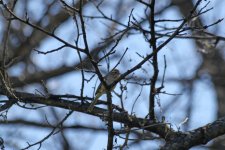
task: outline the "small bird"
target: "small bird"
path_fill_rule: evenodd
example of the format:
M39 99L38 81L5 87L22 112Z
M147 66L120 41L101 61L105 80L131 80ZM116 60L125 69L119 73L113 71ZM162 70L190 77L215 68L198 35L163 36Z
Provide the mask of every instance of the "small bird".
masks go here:
M95 98L90 105L87 111L90 112L92 111L94 107L97 102L98 98L102 96L102 95L106 93L106 89L105 86L101 83L98 87L95 94ZM120 73L118 69L114 69L108 73L104 78L107 84L108 85L112 84L114 81L120 77ZM115 89L116 85L114 86L109 90L112 91Z

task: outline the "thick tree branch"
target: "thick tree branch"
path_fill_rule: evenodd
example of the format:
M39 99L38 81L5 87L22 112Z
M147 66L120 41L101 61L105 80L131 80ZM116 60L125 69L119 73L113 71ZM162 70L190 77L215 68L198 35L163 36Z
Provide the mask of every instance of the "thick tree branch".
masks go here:
M225 134L225 117L223 117L217 120L212 123L208 124L204 126L188 132L173 132L171 135L170 133L166 139L166 144L160 149L165 150L178 150L182 149L183 150L188 149L194 146L202 144L205 144L211 140L217 137Z

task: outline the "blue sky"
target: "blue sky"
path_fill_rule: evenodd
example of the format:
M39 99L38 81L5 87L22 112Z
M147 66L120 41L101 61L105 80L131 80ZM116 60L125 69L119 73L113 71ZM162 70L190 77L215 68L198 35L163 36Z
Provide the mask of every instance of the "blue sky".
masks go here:
M193 94L190 99L189 95L183 91L183 86L170 80L173 79L177 79L190 78L194 75L197 68L200 64L202 60L200 54L197 50L192 40L174 39L159 52L159 61L160 77L162 77L164 67L163 58L164 54L166 56L167 64L165 87L165 91L169 93L180 94L178 101L174 102L174 96L164 95L159 95L161 106L162 104L162 112L160 112L161 107L157 106L158 114L159 116L166 115L166 121L172 123L174 129L176 129L185 118L189 118L186 114L187 105L190 100L193 101L192 106L193 110L191 116L189 129L193 129L211 122L215 119L217 107L215 103L216 99L209 76L205 72L205 78L201 79L194 83ZM123 61L118 67L122 72L125 72L127 68L130 68L142 60L136 53L137 52L143 55L149 54L151 50L142 35L132 35L121 42L116 49L116 53L121 53L128 47L129 49ZM36 54L38 53L33 51L32 60L40 69L45 71L56 68L63 65L70 66L78 62L78 57L77 52L68 48L64 48L63 50L47 55ZM76 71L66 74L61 77L53 78L47 82L47 86L52 93L63 94L72 94L79 95L81 84L81 73ZM91 48L98 44L108 33L105 33L107 26L100 20L94 21L96 20L85 19L89 45ZM72 18L55 31L58 36L71 43L74 43L76 32L74 23ZM75 119L68 120L67 123L74 123L89 125L90 123L105 127L105 123L97 118L87 115L75 112L74 115ZM138 116L144 117L148 110L148 102L146 97L148 97L149 87L144 87L141 96L138 100L135 107L135 114ZM8 118L24 118L24 113L29 112L26 116L26 119L38 119L42 120L43 115L38 114L34 111L21 109L15 107L10 110ZM224 9L222 9L223 4L217 5L222 1L212 1L210 5L216 8L212 11L208 13L204 20L208 23L224 16ZM127 95L129 97L129 101L125 100L125 107L130 111L134 101L141 89L141 87L129 85ZM37 49L43 51L45 51L56 48L62 45L60 42L49 37L45 39ZM102 149L106 147L107 137L105 134L99 133L95 135L95 140L91 143L94 149ZM29 6L30 12L36 16L32 19L38 19L40 14L34 12L43 12L43 1L31 1ZM180 19L182 17L177 9L173 7L165 11L160 18ZM85 95L92 96L95 83L100 84L96 76L94 79L87 83L85 83ZM81 136L90 141L90 138L94 132L88 132L76 131L76 133L67 133L72 138ZM10 69L10 75L22 75L23 64L18 64L18 65ZM137 18L143 17L143 7L139 4L134 10L133 14ZM84 9L85 15L97 14L92 4ZM129 13L132 7L128 5L124 12L126 14L122 19L126 24ZM217 33L222 36L224 36L223 21L217 29ZM25 88L26 91L35 92L35 89L40 87L35 84ZM114 9L112 4L104 10L110 16ZM144 65L142 68L150 70L147 75L152 75L152 69L150 65ZM171 103L176 103L166 112L164 111L164 107ZM137 70L134 75L141 76L145 76L141 70ZM149 143L144 142L141 146L144 150ZM103 60L101 70L105 70L106 66ZM44 132L35 135L39 138L43 137ZM63 114L67 112L59 108L57 111ZM117 61L111 61L111 67L115 65ZM115 95L112 96L116 99L115 103L119 104L119 102ZM163 38L158 41L159 44L167 38ZM48 111L43 110L43 114L48 115ZM180 23L172 24L170 22L170 26L175 26ZM119 86L117 86L115 91L119 92ZM86 74L87 78L91 77L91 74ZM214 26L210 30L215 31ZM82 41L78 45L83 46ZM11 113L17 110L17 114ZM57 5L54 9L57 10ZM220 10L220 13L215 12ZM135 147L129 150L136 149ZM131 59L133 61L127 61Z

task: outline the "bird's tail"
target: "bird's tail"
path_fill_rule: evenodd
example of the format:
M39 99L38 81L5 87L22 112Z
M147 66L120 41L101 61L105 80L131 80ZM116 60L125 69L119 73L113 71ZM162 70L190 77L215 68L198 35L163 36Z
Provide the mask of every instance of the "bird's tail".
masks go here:
M95 98L90 105L87 110L88 112L92 112L93 109L98 100L98 99L101 95L102 94L97 94L95 97Z

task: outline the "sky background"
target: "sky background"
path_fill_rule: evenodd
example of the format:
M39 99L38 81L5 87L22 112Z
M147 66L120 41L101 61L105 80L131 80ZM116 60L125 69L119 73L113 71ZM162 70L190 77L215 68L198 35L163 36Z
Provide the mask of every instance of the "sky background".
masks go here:
M166 121L172 123L172 127L177 130L191 130L202 126L215 120L217 111L215 92L212 87L210 77L206 72L193 86L193 94L190 96L183 85L175 83L172 79L186 79L194 76L198 67L201 63L202 59L200 53L197 49L193 40L181 39L174 39L159 52L159 75L161 79L163 74L164 64L163 57L166 56L167 65L164 91L175 94L182 94L175 96L167 95L163 94L159 95L161 107L156 105L158 117L166 116ZM116 48L116 53L123 53L127 47L129 49L118 69L123 73L134 65L142 60L136 53L143 55L151 53L148 43L144 40L142 35L135 34L125 38ZM63 65L70 66L79 61L77 52L68 48L64 49L47 55L41 55L34 51L32 55L32 60L41 70L45 71L57 68ZM46 84L50 92L57 94L73 94L80 95L81 79L80 81L81 74L78 70L49 80ZM81 137L93 147L89 149L105 149L107 142L107 135L102 132L93 132L78 131L74 132L67 132L67 135L72 139L79 140ZM91 49L109 34L106 33L107 27L102 20L97 20L85 19L89 45ZM27 110L17 107L13 107L8 114L8 119L19 118L24 118L24 114L27 120L45 120L44 116L48 116L48 112L46 108L39 114L34 110ZM100 126L106 128L105 123L96 117L76 112L64 124L76 124ZM220 1L216 0L210 2L209 7L214 7L213 10L202 16L204 23L208 24L220 18L224 17L225 13L223 8L225 1ZM60 26L56 31L57 36L73 44L76 37L76 31L74 22L72 18ZM148 110L148 98L149 87L143 87L141 97L138 99L134 108L135 114L139 117L145 117ZM28 7L28 14L32 14L31 21L39 20L42 15L45 11L44 4L48 1L38 0L36 1L29 1ZM133 103L141 90L141 86L137 86L130 84L126 93L129 98L125 103L125 107L130 112ZM45 51L56 48L63 44L51 38L46 38L37 48L38 50ZM24 137L28 136L34 138L29 140L33 142L43 137L47 132L41 128L35 132L31 127L22 133ZM168 18L171 19L178 19L182 18L177 7L172 7L164 12L158 19ZM86 83L84 96L92 96L94 92L93 86L100 84L96 75L90 82ZM24 64L18 64L9 69L10 76L22 76L24 67ZM112 2L107 1L107 6L102 10L109 16L115 16L114 12L117 0L110 1ZM128 6L123 8L124 17L119 20L126 23L130 12L132 8L129 0L122 2ZM225 36L224 21L215 27L209 28L209 31L214 32L218 35ZM145 75L142 69L135 71L135 76L142 77L152 75L152 68L149 64L142 67L149 72ZM141 149L146 149L149 145L157 147L160 143L156 141L151 142L147 141L143 141L140 147L131 147L130 150ZM84 8L84 15L99 15L93 5L90 4ZM133 15L137 18L143 17L144 10L142 5L138 5L134 8ZM32 84L23 88L24 91L35 93L37 89L41 89L40 85L36 84ZM186 116L186 110L189 101L193 101L192 106L193 110L191 116ZM184 128L179 124L186 118L190 118L188 128ZM100 68L103 74L106 74L106 63L103 61ZM69 112L62 109L57 109L57 113L63 116ZM24 6L21 3L16 10L17 13L23 15L21 11ZM19 134L23 127L20 127L19 131L16 129L10 129L13 134ZM157 3L157 8L167 4L169 1ZM55 135L50 139L43 144L51 145ZM170 23L165 26L175 27L181 23ZM113 97L115 104L119 104L119 100L114 93ZM51 13L56 13L60 8L57 4ZM31 28L27 27L23 32L29 35ZM117 61L112 59L110 68L113 68ZM157 44L159 45L168 38L161 38ZM93 75L87 72L86 77L88 78ZM48 118L48 121L55 122L55 119ZM6 140L10 138L10 134L5 136ZM169 109L165 109L167 105L172 105ZM25 146L24 141L21 141L21 146ZM79 42L79 46L83 46L83 42ZM115 91L119 91L118 84ZM119 127L119 124L115 123L115 126ZM121 143L122 141L118 139L118 143ZM193 150L202 148L192 148ZM126 80L121 82L125 84ZM6 129L0 129L1 132ZM161 81L156 84L160 85ZM101 99L105 99L104 95ZM32 66L30 70L32 73ZM165 24L159 24L164 26Z

